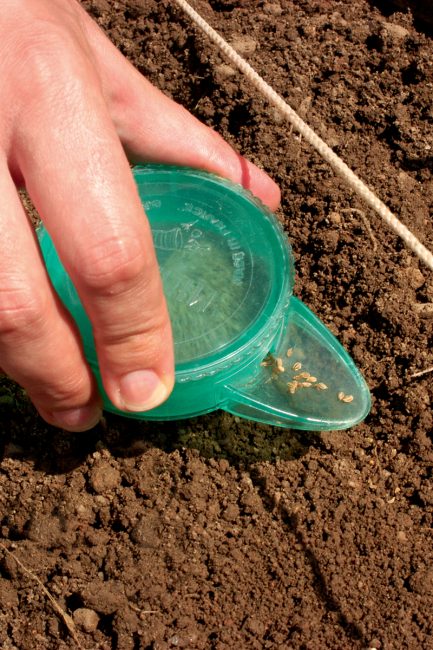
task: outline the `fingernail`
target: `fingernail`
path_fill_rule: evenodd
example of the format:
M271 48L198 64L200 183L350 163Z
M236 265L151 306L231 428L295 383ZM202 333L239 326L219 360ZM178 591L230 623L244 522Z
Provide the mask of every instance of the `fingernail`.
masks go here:
M52 412L52 417L59 427L78 432L90 429L97 425L101 418L102 414L101 410L92 406L88 406L79 408L61 411Z
M126 375L119 381L120 397L121 403L124 410L135 412L146 411L151 409L157 406L166 400L169 394L169 390L165 384L153 370L139 370Z

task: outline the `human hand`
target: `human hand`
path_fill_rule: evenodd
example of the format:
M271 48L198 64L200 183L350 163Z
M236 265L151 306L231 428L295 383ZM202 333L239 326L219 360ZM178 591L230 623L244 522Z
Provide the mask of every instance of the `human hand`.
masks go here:
M2 0L0 19L0 181L2 241L0 247L0 367L25 388L40 414L50 423L77 432L93 427L100 418L100 401L93 377L83 355L78 332L49 282L33 230L20 201L16 188L25 185L79 294L92 323L102 378L108 397L119 410L141 411L153 408L166 399L174 384L174 363L170 324L149 227L133 180L127 156L134 161L162 162L203 168L242 183L274 210L279 202L279 189L266 174L238 155L223 139L154 87L129 64L75 0Z

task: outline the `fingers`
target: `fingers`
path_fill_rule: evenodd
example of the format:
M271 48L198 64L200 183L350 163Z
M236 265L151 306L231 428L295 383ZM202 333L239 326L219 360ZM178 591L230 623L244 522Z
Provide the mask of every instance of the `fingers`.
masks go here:
M170 324L151 235L122 145L136 159L187 165L207 169L241 183L274 209L279 201L279 190L266 174L234 152L227 143L147 82L131 67L78 5L71 2L66 13L50 15L48 3L42 0L36 5L42 12L35 20L23 19L22 34L26 47L14 50L18 66L5 65L4 96L9 95L11 110L2 113L7 127L0 130L0 145L8 154L8 168L16 181L24 182L76 287L92 324L102 380L109 398L120 410L145 411L158 405L168 397L174 383L174 362ZM30 227L25 218L5 162L0 174L0 196L6 197L0 220L9 220L4 229L10 238L3 246L4 255L0 262L0 365L28 391L40 412L48 421L76 431L90 427L100 415L93 379L83 357L77 331L52 291ZM13 37L7 51L18 46ZM52 10L65 6L58 1ZM84 39L83 25L90 41Z
M77 431L89 429L97 423L101 415L99 400L91 373L84 361L78 336L67 315L52 291L41 259L32 228L28 222L12 180L5 164L0 164L0 195L2 199L2 209L0 213L0 224L2 235L2 254L0 258L0 361L2 369L25 388L41 415L50 423L67 429Z
M170 99L146 80L120 53L110 42L92 20L86 15L83 19L89 38L94 50L105 96L120 137L129 155L136 161L164 162L201 168L221 175L241 184L248 189L274 211L279 205L280 201L280 190L274 181L262 170L242 157L214 131L200 122L181 106Z
M144 411L156 406L168 397L174 382L174 364L170 324L149 226L144 214L126 157L98 89L98 83L85 59L80 62L80 54L76 51L68 68L68 61L63 59L63 73L68 72L67 96L63 87L58 89L62 102L45 102L43 112L38 105L28 107L28 126L22 126L17 144L18 165L23 174L27 188L52 238L64 265L75 285L92 324L103 385L113 404L121 410ZM51 97L55 97L57 80L53 77L49 82Z
M171 100L154 87L146 79L142 79L139 86L136 80L131 88L135 98L136 111L123 112L118 120L121 124L119 131L125 146L135 160L149 160L190 166L205 169L228 178L249 190L274 211L280 204L280 190L274 181L262 170L239 154L217 133L200 122L182 107ZM140 114L146 117L139 119Z

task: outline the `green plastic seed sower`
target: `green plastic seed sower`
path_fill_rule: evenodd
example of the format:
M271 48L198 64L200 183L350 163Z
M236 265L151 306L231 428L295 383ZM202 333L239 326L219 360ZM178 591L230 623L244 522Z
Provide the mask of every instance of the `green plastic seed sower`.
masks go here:
M134 418L160 420L188 418L219 409L253 420L274 425L310 430L345 429L365 419L370 407L370 394L366 384L351 358L327 328L302 302L292 295L294 280L293 256L287 238L274 215L242 187L209 173L191 169L158 165L147 165L134 168L133 172L142 202L151 225L174 334L176 369L176 386L166 402L153 410L141 413L121 413L110 402L102 386L90 323L72 283L61 264L49 235L42 225L37 231L47 268L55 289L79 327L86 357L97 379L106 410Z

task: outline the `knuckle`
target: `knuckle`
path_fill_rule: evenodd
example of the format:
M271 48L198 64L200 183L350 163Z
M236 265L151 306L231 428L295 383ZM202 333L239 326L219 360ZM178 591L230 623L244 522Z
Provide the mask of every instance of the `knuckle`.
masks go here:
M124 366L132 363L136 364L140 359L140 365L151 367L157 364L161 358L166 355L168 346L171 340L168 316L164 311L160 314L143 315L139 325L134 328L130 327L126 330L124 321L117 325L113 324L97 334L97 344L99 349L103 348L105 357L109 365L114 367L120 365Z
M16 46L19 47L20 54L17 71L21 75L30 77L33 83L53 77L58 66L67 63L69 58L68 54L69 48L64 46L72 39L67 31L59 25L53 24L47 25L45 21L38 19L34 21L31 30L26 30L17 36L17 41Z
M32 291L32 287L20 288L2 286L0 290L0 336L14 335L18 337L29 335L33 335L43 324L46 318L46 306L45 301L42 296L38 295L36 291Z
M148 257L145 253L141 244L132 238L121 238L113 237L99 242L90 250L85 251L79 260L77 266L77 272L80 283L85 290L111 296L120 294L146 276L146 270L150 270Z
M44 110L51 108L56 109L64 105L66 96L69 104L77 104L80 100L83 93L83 86L78 72L82 64L84 54L78 40L72 30L57 23L51 23L41 19L36 19L31 27L16 35L12 49L15 53L14 65L10 65L4 71L5 76L12 88L15 95L21 99L25 107L24 118L31 110L41 110L41 101L44 105Z
M78 372L70 375L63 376L62 380L58 382L58 378L54 381L49 380L44 382L43 377L37 386L29 387L29 392L34 400L50 409L57 409L76 408L85 404L88 399L88 380L83 373Z
M150 314L145 314L145 308L138 311L138 318L135 326L130 323L123 320L114 321L101 332L101 341L106 345L135 347L142 353L144 348L148 352L155 350L160 351L167 337L167 328L168 316L165 311L157 310ZM146 343L143 347L143 339Z

